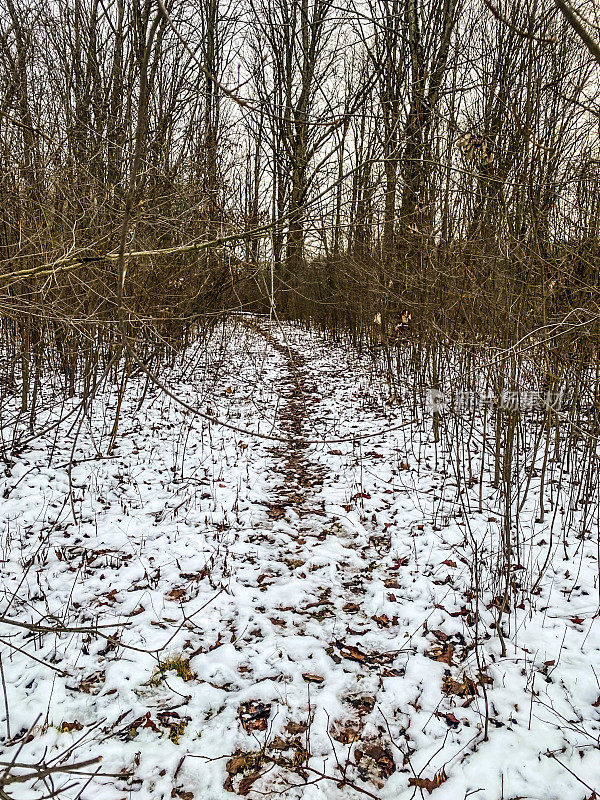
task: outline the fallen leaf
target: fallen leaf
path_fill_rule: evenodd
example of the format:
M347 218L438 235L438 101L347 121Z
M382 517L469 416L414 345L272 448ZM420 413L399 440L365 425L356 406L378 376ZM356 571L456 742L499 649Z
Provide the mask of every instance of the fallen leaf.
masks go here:
M434 648L431 650L425 653L428 657L439 662L449 664L447 665L452 665L453 661L453 656L454 650L453 645L449 643L445 643L443 646Z
M268 509L267 514L271 519L278 520L285 516L286 510L284 506L278 505L269 505Z
M465 606L462 606L460 610L458 611L452 612L448 612L450 617L468 616L470 612L469 611ZM505 609L505 613L510 613L510 608L507 606Z
M179 600L184 596L186 592L185 588L178 588L176 587L169 592L165 595L166 599L173 601Z
M443 769L441 772L435 775L433 779L425 778L409 778L409 786L414 786L418 788L425 789L430 794L447 780L447 777Z
M293 735L303 734L308 728L308 724L295 722L291 721L286 726L286 730Z
M261 769L264 763L264 757L262 753L250 752L246 753L237 752L226 764L227 777L224 783L224 788L228 791L233 792L242 796L246 796L255 782L261 776ZM237 783L236 779L237 787L234 783L234 778L240 775L244 776Z
M358 770L362 778L370 780L377 786L381 788L386 780L396 771L396 766L390 749L377 744L363 744L355 749L354 755Z
M305 682L310 683L322 684L324 682L324 678L319 675L307 673L303 673L302 676Z
M144 716L137 719L127 727L128 735L129 738L134 738L137 734L139 728L148 728L156 732L160 732L160 728L156 724L150 717L150 712L147 712Z
M339 650L342 657L361 663L366 663L368 656L357 647L352 645L347 645L338 640L334 644Z
M97 694L100 690L104 681L104 672L97 672L86 677L81 681L77 687L73 687L73 690L91 694Z
M380 628L389 627L391 623L389 619L386 614L383 614L379 616L373 616L372 618Z
M446 694L452 694L461 697L466 697L478 695L476 682L464 674L462 681L457 681L448 675L443 678L442 690Z
M230 774L234 775L244 770L246 765L247 759L247 754L240 754L232 757L226 764L226 771Z
M65 733L65 732L80 731L83 729L83 725L77 720L73 721L74 722L69 722L63 721L59 727L60 732Z
M205 566L199 572L193 573L180 573L180 578L191 581L200 581L204 579L209 573L209 569Z
M392 566L389 568L391 571L395 571L399 569L399 568L408 564L409 560L409 556L405 556L398 558L396 564Z
M442 631L438 629L433 629L430 631L439 641L444 642L448 639L448 635L446 634Z
M238 711L239 716L242 726L247 733L256 730L262 731L266 730L271 709L271 704L258 701L247 701L240 705Z
M448 726L454 729L459 728L460 722L453 713L447 713L443 716Z
M249 775L244 777L240 782L237 790L237 794L241 796L246 796L249 792L252 786L260 776L260 772L254 772Z
M339 722L333 723L330 729L330 733L333 739L345 745L352 744L359 739L361 731L361 723L358 721L347 721L343 723Z
M369 714L373 711L376 703L376 699L373 695L367 694L354 694L344 697L345 701L358 712L361 716Z
M381 677L401 677L405 675L405 671L404 668L391 668L387 667L382 669Z

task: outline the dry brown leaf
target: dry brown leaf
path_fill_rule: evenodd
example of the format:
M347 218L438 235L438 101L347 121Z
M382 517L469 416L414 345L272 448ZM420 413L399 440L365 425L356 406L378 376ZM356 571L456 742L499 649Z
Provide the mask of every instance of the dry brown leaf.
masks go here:
M239 717L242 725L245 731L249 732L257 730L262 731L266 730L271 709L271 704L258 701L248 701L241 704L238 710Z
M270 519L278 520L285 516L286 510L284 506L276 505L270 505L267 512Z
M444 642L449 638L447 634L446 634L442 631L438 629L433 629L430 631L439 641Z
M391 623L387 615L385 613L379 616L373 616L372 618L377 624L381 628L385 627L389 627Z
M343 744L352 744L359 739L362 726L361 722L357 720L349 720L345 722L334 722L330 729L330 733L333 739Z
M382 787L385 781L395 772L396 768L392 754L389 748L375 743L357 746L354 755L358 770L363 780L369 780L377 786Z
M451 694L463 697L474 696L478 694L477 689L477 685L475 681L465 675L463 675L462 681L458 681L449 676L444 676L442 688L445 694Z
M63 721L59 728L60 732L66 733L64 732L80 731L83 729L83 725L77 720L73 721L74 722L69 722Z
M448 726L455 729L459 727L460 722L453 713L449 712L444 715L444 718Z
M446 643L440 647L436 647L425 653L428 657L439 662L449 664L447 665L452 665L453 661L453 656L454 650L453 645L449 643Z
M160 728L156 724L151 718L149 711L144 716L137 719L132 723L128 727L129 736L132 738L136 736L139 728L148 728L155 732L160 732Z
M430 794L447 780L447 777L444 770L441 770L433 779L425 778L409 778L409 786L414 786L418 788L425 789Z
M303 734L308 728L308 723L301 723L292 721L286 724L286 730L293 735Z
M308 683L315 683L320 684L324 682L324 678L319 675L307 673L303 673L302 677L303 677L304 681Z
M399 558L398 558L395 564L388 568L392 571L397 571L400 567L405 566L409 563L409 556L404 556Z
M243 778L240 782L237 790L237 794L241 796L246 796L249 792L252 786L260 776L260 772L255 772Z
M185 596L186 591L185 588L177 587L168 592L165 596L167 600L175 601L180 599Z
M224 788L228 791L244 796L248 794L253 784L261 776L261 769L264 763L264 756L260 753L250 752L242 753L238 751L229 760L226 765L227 777L224 783ZM238 782L237 777L241 775L242 777Z
M376 705L376 700L375 696L367 694L359 694L347 695L344 700L358 712L360 716L370 714Z
M357 647L352 645L347 645L338 640L334 643L342 657L361 663L365 663L367 660L367 654L362 651Z

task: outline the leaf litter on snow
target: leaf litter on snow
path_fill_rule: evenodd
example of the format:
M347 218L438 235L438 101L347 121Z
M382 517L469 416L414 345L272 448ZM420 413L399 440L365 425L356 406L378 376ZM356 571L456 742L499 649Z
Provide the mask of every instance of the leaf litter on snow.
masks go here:
M309 800L370 796L409 799L417 790L444 800L460 797L588 798L598 786L599 688L593 671L600 644L593 598L567 592L569 577L557 568L536 589L538 594L507 606L483 574L480 602L471 589L472 554L459 517L427 425L399 429L362 444L358 436L402 422L403 405L390 402L386 379L374 361L290 325L266 332L261 321L230 331L226 344L214 342L220 367L210 375L211 346L193 374L167 376L178 397L254 429L291 436L291 450L187 418L172 400L149 389L142 405L143 382L132 379L122 405L122 435L111 459L86 459L106 444L116 397L110 389L96 399L75 443L68 430L62 439L43 438L20 453L1 480L4 604L11 619L36 626L37 630L0 625L14 647L1 645L10 714L3 716L5 758L31 763L75 749L78 758L102 757L101 771L65 790L65 797L193 798L257 797L276 792ZM502 511L490 477L485 475L486 509L469 513L471 531L484 544ZM593 588L597 567L591 542L581 540L579 585ZM495 628L499 615L509 647L504 658ZM76 518L63 499L77 486ZM350 440L331 446L307 441L347 436ZM82 628L82 633L52 633L57 626ZM536 527L537 541L548 541L548 532ZM75 460L68 475L67 465L74 446ZM68 775L58 789L74 782Z

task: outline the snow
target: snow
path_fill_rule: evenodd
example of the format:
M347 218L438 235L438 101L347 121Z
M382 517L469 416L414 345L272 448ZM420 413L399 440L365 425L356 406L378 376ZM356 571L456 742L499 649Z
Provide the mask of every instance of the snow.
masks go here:
M0 643L9 715L0 700L1 761L23 764L76 763L101 756L82 776L54 773L52 786L66 798L232 798L224 785L235 754L267 754L248 796L279 792L309 800L359 797L410 798L428 790L408 781L445 776L432 791L436 800L518 798L589 798L600 785L599 647L597 522L579 539L573 534L580 511L563 508L558 484L543 522L539 522L539 487L532 486L519 518L527 561L515 572L523 587L503 623L507 652L503 657L491 601L499 589L493 572L505 505L485 461L481 512L478 483L458 493L452 445L434 442L428 415L416 420L408 395L392 403L384 367L375 359L303 328L246 319L182 354L160 376L182 401L249 431L248 436L192 415L138 375L131 377L122 405L116 448L107 455L119 388L108 379L88 409L53 403L58 389L46 384L39 430L75 409L60 426L32 440L15 404L2 409L2 441L21 441L0 479L2 581ZM357 747L377 743L393 758L395 770L385 775L354 761ZM37 798L49 793L49 785L30 781L6 787L12 797ZM189 660L189 676L159 668L178 656ZM474 541L479 549L481 597L473 598ZM243 702L257 712L247 729L240 722ZM551 544L551 556L534 595L530 591ZM313 772L290 769L295 752ZM231 774L231 790L254 770ZM484 742L485 690L489 712L489 739ZM473 648L477 610L480 648ZM469 679L476 689L454 692Z

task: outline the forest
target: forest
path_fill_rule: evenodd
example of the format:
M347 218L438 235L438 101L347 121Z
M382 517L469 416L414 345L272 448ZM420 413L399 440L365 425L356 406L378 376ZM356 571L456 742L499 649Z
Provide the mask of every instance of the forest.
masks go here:
M0 800L224 800L238 796L316 800L468 800L600 800L600 4L584 0L0 0Z

